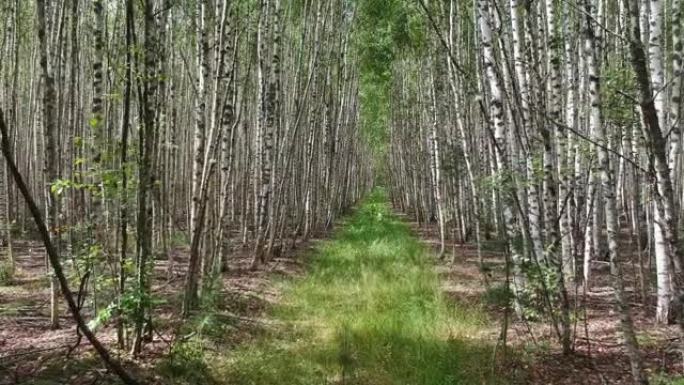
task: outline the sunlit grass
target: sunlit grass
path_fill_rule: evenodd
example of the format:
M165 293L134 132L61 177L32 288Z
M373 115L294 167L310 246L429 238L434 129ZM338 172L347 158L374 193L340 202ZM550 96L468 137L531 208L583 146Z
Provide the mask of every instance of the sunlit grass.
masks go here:
M496 383L491 374L491 347L474 337L487 320L478 309L462 309L444 299L426 250L411 233L407 225L391 215L382 192L378 191L350 218L333 240L321 244L313 254L309 271L304 278L283 282L284 297L282 303L273 309L272 316L284 325L268 332L226 354L216 365L221 381L229 384L242 385L385 384L430 385Z

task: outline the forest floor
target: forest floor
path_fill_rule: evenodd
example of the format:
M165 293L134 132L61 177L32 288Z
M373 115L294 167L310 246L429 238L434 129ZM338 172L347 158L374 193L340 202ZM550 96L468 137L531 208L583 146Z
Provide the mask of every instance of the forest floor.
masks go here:
M572 317L573 327L573 355L563 355L556 333L548 319L522 321L515 319L511 320L507 333L508 347L505 356L516 358L511 362L505 357L500 357L498 363L508 366L507 372L511 378L523 378L526 384L632 384L629 362L622 347L617 314L614 309L614 294L610 282L610 273L607 261L594 261L592 267L593 284L586 294L580 292L581 288L569 292L571 306L574 310ZM499 338L501 331L501 321L504 317L502 289L505 281L505 261L504 246L499 240L483 241L482 253L489 279L489 290L482 284L476 245L447 242L447 256L438 263L437 270L442 278L443 290L451 298L469 306L484 306L489 319L495 322L492 339ZM655 298L653 293L644 300L639 298L637 266L627 262L623 266L626 291L630 298L631 310L639 344L652 385L683 385L684 381L680 376L683 371L681 354L678 349L678 326L654 324ZM435 224L421 225L412 221L412 228L433 251L439 248L438 228ZM633 252L635 248L625 235L620 244L622 256ZM625 260L636 260L634 256Z
M165 314L155 323L154 342L146 345L144 358L125 364L151 384L285 384L289 385L336 384L403 384L407 385L505 383L493 362L494 350L487 317L480 307L467 307L446 297L430 251L412 232L409 225L392 214L382 195L376 194L341 223L330 240L318 240L299 248L298 253L276 259L263 269L255 272L248 270L249 256L235 256L229 273L223 277L222 290L204 296L204 307L191 321L179 322L177 312L182 271L176 271L170 282L166 280L166 266L160 261L155 270L154 293L161 300L155 313ZM73 324L65 314L60 331L49 331L43 265L40 250L19 251L20 274L11 286L0 286L0 384L109 384L114 382L84 343L66 359L65 354L76 339ZM115 339L113 327L98 330L99 337L113 348Z
M491 289L482 286L475 249L472 245L448 244L453 254L438 262L435 257L435 228L410 222L410 217L393 214L382 194L376 194L339 224L331 239L311 241L273 260L257 272L249 270L249 250L233 253L229 272L222 277L221 288L204 294L202 310L189 321L181 321L178 313L186 249L179 247L174 252L177 268L168 277L166 261L156 261L153 290L158 299L153 342L146 344L144 356L133 362L126 360L126 366L151 384L313 385L318 384L378 385L497 384L630 384L628 364L621 350L607 272L598 262L595 271L596 282L586 297L587 309L576 317L575 355L563 356L547 322L512 322L508 331L508 349L496 348L504 312L497 299L497 290L504 278L502 246L494 241L484 243L485 262L491 273ZM84 342L67 356L76 339L73 323L64 312L61 330L50 331L42 249L28 243L17 243L19 272L10 285L0 284L0 385L11 384L71 385L116 384ZM667 374L681 373L681 361L672 338L677 335L674 327L652 325L653 307L638 305L635 297L635 320L650 373L656 384L665 384ZM112 348L115 344L115 330L110 326L98 330L98 336ZM629 291L634 295L632 270L626 265ZM572 295L580 301L586 296Z
M97 329L97 335L127 367L151 384L172 384L176 383L156 374L157 366L173 369L174 360L191 344L201 340L206 349L230 349L260 332L268 321L264 318L267 311L279 301L280 295L276 282L298 276L304 271L303 257L315 241L299 242L296 250L288 250L281 256L272 259L260 269L251 271L251 254L249 249L237 245L231 254L228 271L222 275L220 289L204 295L202 309L189 320L183 320L180 315L183 282L189 247L180 239L170 252L173 265L169 270L169 258L156 259L151 281L155 315L151 341L146 342L143 355L134 361L116 351L116 331L111 320L104 326ZM114 377L105 369L85 339L78 342L74 323L63 303L60 304L60 329L51 330L49 319L49 286L45 274L44 248L37 242L16 241L14 245L17 269L11 280L0 283L0 385L16 384L73 385L118 384ZM93 317L93 300L90 293L86 293L82 311L88 319ZM75 276L70 284L75 291L80 281Z

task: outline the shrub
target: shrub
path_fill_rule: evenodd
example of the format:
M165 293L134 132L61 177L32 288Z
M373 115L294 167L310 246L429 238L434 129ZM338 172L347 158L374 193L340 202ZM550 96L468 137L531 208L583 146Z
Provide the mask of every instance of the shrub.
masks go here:
M514 298L514 295L511 289L506 284L502 283L489 287L483 295L483 301L485 304L499 308L504 308L511 305Z
M160 363L159 368L160 374L170 380L175 384L189 384L198 385L215 383L209 373L210 372L201 342L196 340L190 340L190 341L178 343L174 346L170 354Z

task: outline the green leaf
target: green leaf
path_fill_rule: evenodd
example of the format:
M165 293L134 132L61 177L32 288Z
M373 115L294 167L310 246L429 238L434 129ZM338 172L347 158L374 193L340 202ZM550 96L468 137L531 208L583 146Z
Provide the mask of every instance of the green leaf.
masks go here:
M88 323L89 328L94 331L104 324L110 320L114 311L116 307L115 303L110 303L105 309L101 309L97 314L97 316Z

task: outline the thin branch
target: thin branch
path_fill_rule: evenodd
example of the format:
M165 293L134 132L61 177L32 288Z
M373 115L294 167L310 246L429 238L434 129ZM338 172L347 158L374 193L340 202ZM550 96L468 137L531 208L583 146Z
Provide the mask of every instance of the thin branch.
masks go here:
M589 14L586 10L581 7L577 7L574 2L563 0L563 1L575 10L578 11L588 18L592 20L599 28L611 35L624 42L629 40L623 36L619 33L612 30L600 23L593 15Z
M128 373L117 360L112 357L109 352L89 328L80 312L78 305L74 299L60 261L60 256L52 241L42 214L31 194L12 156L9 138L9 131L6 125L2 108L0 108L0 128L1 140L0 149L6 161L9 170L28 207L45 247L49 261L59 282L62 294L77 325L97 352L104 363L127 385L138 385L142 384Z
M569 131L581 139L582 139L623 159L629 163L637 169L648 175L652 175L652 171L646 169L642 167L636 162L632 159L621 154L617 151L612 149L611 148L592 139L588 136L569 126L565 124L555 120L543 113L544 118L556 126ZM540 109L534 109L538 111Z
M449 46L445 40L438 26L424 2L424 0L418 0L421 7L424 11L430 23L432 28L437 36L438 36L441 43L448 54L450 60L455 69L460 73L467 79L469 79L470 74L457 62L453 55Z

